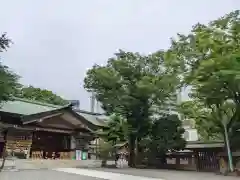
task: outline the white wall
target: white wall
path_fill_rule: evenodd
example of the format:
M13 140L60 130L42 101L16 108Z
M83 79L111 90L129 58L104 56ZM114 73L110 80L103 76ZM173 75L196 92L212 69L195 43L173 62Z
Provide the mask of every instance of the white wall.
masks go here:
M185 131L184 138L188 141L197 141L200 139L198 137L198 133L196 129L192 128L186 128Z

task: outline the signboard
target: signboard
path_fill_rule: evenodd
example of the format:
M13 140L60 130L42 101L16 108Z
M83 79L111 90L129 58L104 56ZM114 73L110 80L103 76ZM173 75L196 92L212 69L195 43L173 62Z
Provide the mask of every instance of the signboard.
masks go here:
M82 155L81 157L82 153L81 150L76 150L76 160L81 160L81 159Z
M82 152L82 160L87 160L87 152Z

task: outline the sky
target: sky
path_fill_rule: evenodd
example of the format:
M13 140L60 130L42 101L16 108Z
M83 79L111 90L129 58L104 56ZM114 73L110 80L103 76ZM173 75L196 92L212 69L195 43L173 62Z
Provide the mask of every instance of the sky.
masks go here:
M1 61L22 77L19 81L25 85L30 85L50 90L67 99L75 99L80 100L80 108L86 110L90 110L90 103L89 94L83 89L83 80L87 70L95 64L105 64L108 59L119 49L123 49L129 51L139 52L145 54L168 48L170 44L170 38L175 36L178 33L186 33L190 31L192 26L198 22L202 23L206 23L219 17L233 10L240 9L240 0L129 0L20 0L0 0L1 7L0 16L0 33L6 32L14 43L8 51L1 55ZM182 99L187 98L187 93L183 93Z

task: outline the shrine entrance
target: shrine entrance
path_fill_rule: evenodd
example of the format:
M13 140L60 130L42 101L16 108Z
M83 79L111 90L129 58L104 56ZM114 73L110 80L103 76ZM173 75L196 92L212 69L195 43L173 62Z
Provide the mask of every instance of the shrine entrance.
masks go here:
M38 131L36 132L34 132L33 139L33 141L31 151L31 156L32 158L49 159L66 159L64 158L70 159L70 154L69 154L71 150L70 147L70 135L68 134L52 132ZM67 157L62 157L63 155Z

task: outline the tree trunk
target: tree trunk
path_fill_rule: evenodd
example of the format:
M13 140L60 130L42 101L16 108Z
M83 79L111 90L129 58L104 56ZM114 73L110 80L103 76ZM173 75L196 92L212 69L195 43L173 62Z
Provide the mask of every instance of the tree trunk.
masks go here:
M128 166L131 167L135 167L135 143L136 139L135 135L130 135L129 140L129 155Z
M107 165L107 160L105 159L103 159L101 163L101 167L106 167Z
M141 139L140 138L136 138L135 143L135 166L139 164L139 155L138 157L139 151L139 143Z
M118 161L117 157L118 155L117 154L116 141L114 141L113 144L114 149L115 161L115 167L117 167L117 159Z

